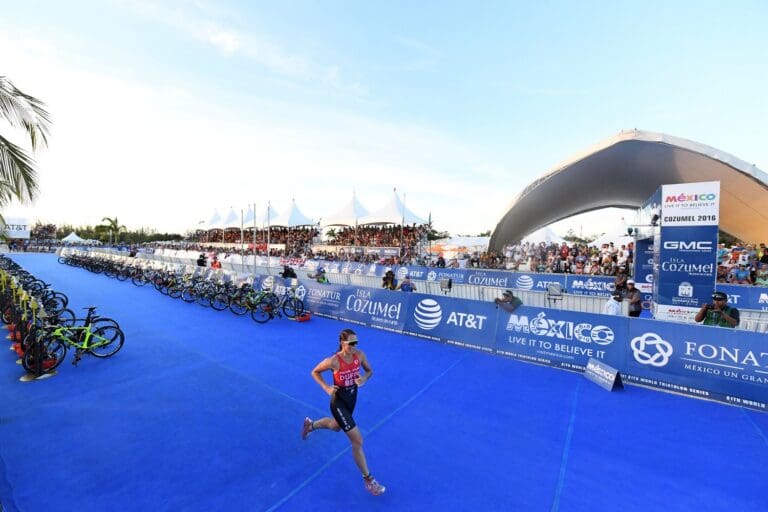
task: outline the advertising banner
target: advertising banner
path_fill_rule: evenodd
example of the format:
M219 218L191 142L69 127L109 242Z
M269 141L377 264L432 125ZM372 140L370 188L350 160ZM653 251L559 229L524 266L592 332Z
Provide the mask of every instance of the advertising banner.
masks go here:
M728 296L728 304L736 307L742 309L762 311L768 311L768 288L745 285L733 285L718 283L715 289L725 292Z
M344 287L342 293L338 311L339 318L344 320L377 328L398 332L402 332L408 311L409 299L414 294L386 290L382 290L360 287Z
M297 296L303 301L305 309L317 315L337 319L339 318L339 311L344 291L344 286L327 283L322 284L315 281L307 280L301 280L296 292Z
M6 237L10 239L30 239L30 226L27 219L17 218L9 218L11 217L5 219L5 223L2 228Z
M717 226L697 226L695 227L662 227L658 275L658 302L665 305L690 307L696 310L703 304L711 301L711 295L714 290L716 276Z
M651 294L653 289L654 269L653 261L654 253L653 238L636 239L635 244L635 251L633 275L636 282L636 288L644 294Z
M512 284L511 288L515 289L539 291L546 292L550 284L559 284L564 290L566 287L566 276L562 274L544 274L530 273L512 272Z
M700 305L709 301L714 288L716 277L717 245L719 213L720 182L704 182L667 185L661 186L661 227L654 239L654 316L658 319L691 323Z
M498 310L494 303L457 299L437 296L417 295L412 295L413 299L407 315L404 332L411 335L465 347L473 348L488 352L493 352L495 341L496 322Z
M710 398L768 411L768 355L764 334L755 333L719 327L684 325L640 319L634 319L629 324L629 342L626 352L626 360L620 367L625 380L699 397Z
M609 297L614 289L615 277L590 276L580 275L568 275L565 288L568 293L577 295L600 296Z
M590 358L594 358L616 368L622 368L624 363L624 341L628 338L628 318L605 315L581 313L559 310L521 306L511 313L500 311L496 332L496 353L543 364L569 369L584 370Z

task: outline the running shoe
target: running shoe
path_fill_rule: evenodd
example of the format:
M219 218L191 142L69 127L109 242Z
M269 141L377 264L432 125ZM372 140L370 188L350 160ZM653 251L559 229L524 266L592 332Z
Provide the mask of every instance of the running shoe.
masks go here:
M302 427L301 434L301 439L305 441L309 434L312 430L312 425L313 421L308 417L305 417Z
M378 483L375 478L371 477L370 479L364 479L365 487L372 495L377 496L383 494L386 490L385 486Z

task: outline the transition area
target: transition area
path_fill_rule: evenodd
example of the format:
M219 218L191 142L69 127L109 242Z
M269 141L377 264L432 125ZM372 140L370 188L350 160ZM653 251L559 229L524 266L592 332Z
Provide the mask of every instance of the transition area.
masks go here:
M10 350L0 364L2 408L0 415L0 501L6 511L76 510L80 511L131 510L175 511L352 509L361 510L423 510L676 511L765 511L765 483L768 478L768 414L631 386L611 394L574 372L562 371L422 339L320 318L301 323L279 319L260 326L249 319L174 300L151 290L57 263L54 255L14 254L12 259L68 296L74 310L95 304L102 314L118 319L127 336L124 348L109 360L83 359L76 368L66 361L52 379L19 383L22 372ZM388 492L376 498L367 493L353 462L345 436L323 430L300 440L302 418L328 415L328 398L309 375L315 364L335 351L340 329L354 328L376 374L360 391L355 417L363 432L369 466Z

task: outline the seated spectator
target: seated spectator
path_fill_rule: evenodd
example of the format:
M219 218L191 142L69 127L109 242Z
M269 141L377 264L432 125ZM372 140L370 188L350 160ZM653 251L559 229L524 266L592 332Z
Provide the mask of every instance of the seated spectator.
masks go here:
M739 263L738 266L733 267L730 273L731 277L730 282L732 284L752 284L751 281L749 269L747 267L745 263Z
M382 288L390 290L395 290L397 287L397 282L395 278L394 274L392 270L387 270L382 280Z
M197 266L202 267L208 266L207 265L207 260L205 255L201 253L198 258L197 261Z
M515 297L511 290L505 290L500 297L494 299L494 303L498 306L501 306L502 309L508 312L512 312L523 304L520 298Z
M413 283L408 275L405 275L401 283L397 285L397 289L406 292L412 292L416 291L416 287L414 283Z
M758 268L755 273L755 277L754 284L757 286L763 286L768 287L768 263L760 263Z

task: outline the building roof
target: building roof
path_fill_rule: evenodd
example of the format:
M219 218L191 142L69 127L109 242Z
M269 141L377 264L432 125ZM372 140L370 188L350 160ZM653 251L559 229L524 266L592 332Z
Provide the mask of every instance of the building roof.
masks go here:
M580 154L560 164L531 183L512 201L508 210L498 223L491 238L489 249L499 251L508 243L519 241L531 232L555 222L583 213L608 207L639 208L661 185L692 182L721 181L720 229L741 240L755 242L768 241L768 175L755 166L717 149L689 140L660 133L632 130L623 132L586 150Z

